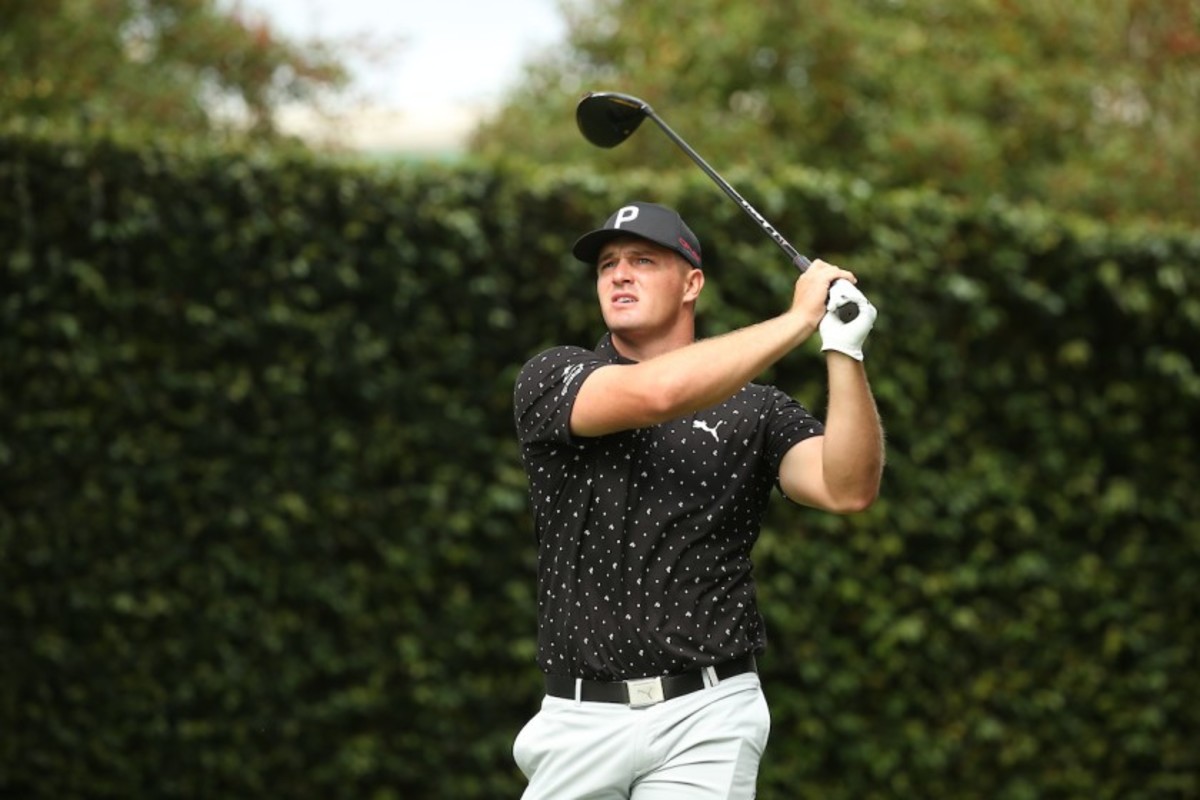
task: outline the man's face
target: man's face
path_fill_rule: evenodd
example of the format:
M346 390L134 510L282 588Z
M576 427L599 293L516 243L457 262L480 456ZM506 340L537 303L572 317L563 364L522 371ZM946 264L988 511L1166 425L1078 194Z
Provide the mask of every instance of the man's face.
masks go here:
M637 237L620 237L605 245L597 261L597 293L604 319L609 330L615 334L650 336L671 332L682 315L691 316L693 303L703 283L702 273L673 251Z

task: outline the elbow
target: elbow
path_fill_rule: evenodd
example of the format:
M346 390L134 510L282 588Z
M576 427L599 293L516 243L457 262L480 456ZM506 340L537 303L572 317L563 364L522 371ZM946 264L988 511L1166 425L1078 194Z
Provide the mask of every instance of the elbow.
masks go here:
M842 475L837 481L826 482L827 492L834 514L849 515L864 512L873 506L880 496L884 463L881 457L878 461L868 460L857 469Z
M843 516L857 515L855 513L861 513L869 509L873 505L875 505L875 497L868 498L853 498L846 501L833 509L833 512Z
M838 494L832 497L832 501L828 510L839 515L851 515L867 511L879 497L879 485L870 486L852 491Z

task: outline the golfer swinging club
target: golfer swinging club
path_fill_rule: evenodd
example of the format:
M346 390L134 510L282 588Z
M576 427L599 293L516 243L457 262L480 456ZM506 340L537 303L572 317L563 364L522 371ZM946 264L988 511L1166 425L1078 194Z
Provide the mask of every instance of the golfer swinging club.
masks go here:
M770 723L754 659L765 650L765 633L756 603L750 556L773 485L795 503L839 514L865 510L878 495L883 463L883 432L863 364L863 345L877 315L848 270L817 260L795 283L790 309L778 316L718 337L695 340L695 305L705 283L700 242L676 212L661 205L633 201L574 244L573 255L595 268L598 301L608 331L594 350L565 346L548 349L525 363L516 381L514 414L528 481L538 549L538 663L545 676L546 698L514 741L514 759L529 780L524 799L629 798L639 800L752 798ZM828 372L828 408L824 424L778 388L751 381L806 340L819 332ZM845 323L832 311L848 302L858 306L858 317Z

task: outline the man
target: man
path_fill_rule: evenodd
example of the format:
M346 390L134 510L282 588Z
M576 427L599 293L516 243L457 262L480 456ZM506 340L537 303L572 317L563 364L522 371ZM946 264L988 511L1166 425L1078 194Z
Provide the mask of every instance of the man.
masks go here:
M695 303L705 283L700 242L675 211L660 205L635 201L575 243L572 254L595 267L598 300L608 332L593 352L579 347L554 347L525 363L516 382L513 404L538 540L538 662L547 679L542 710L523 728L514 744L514 758L529 780L525 800L584 798L752 798L770 721L753 659L766 645L751 574L750 554L773 486L796 503L839 514L865 510L877 496L883 463L883 435L864 369L862 347L877 314L847 271L818 260L796 281L790 309L781 315L719 337L695 341ZM819 331L826 356L830 400L824 425L780 390L750 381ZM845 324L830 309L857 303L859 316Z

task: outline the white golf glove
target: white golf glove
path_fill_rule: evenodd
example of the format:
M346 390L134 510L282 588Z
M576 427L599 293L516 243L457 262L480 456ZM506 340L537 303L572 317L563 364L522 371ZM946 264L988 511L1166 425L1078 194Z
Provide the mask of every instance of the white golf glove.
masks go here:
M864 358L862 347L872 327L877 315L877 310L855 285L845 280L837 280L832 284L827 303L827 311L818 327L822 342L822 351L834 350L850 356L861 362ZM846 304L858 305L859 313L853 320L844 323L835 313L837 309Z

